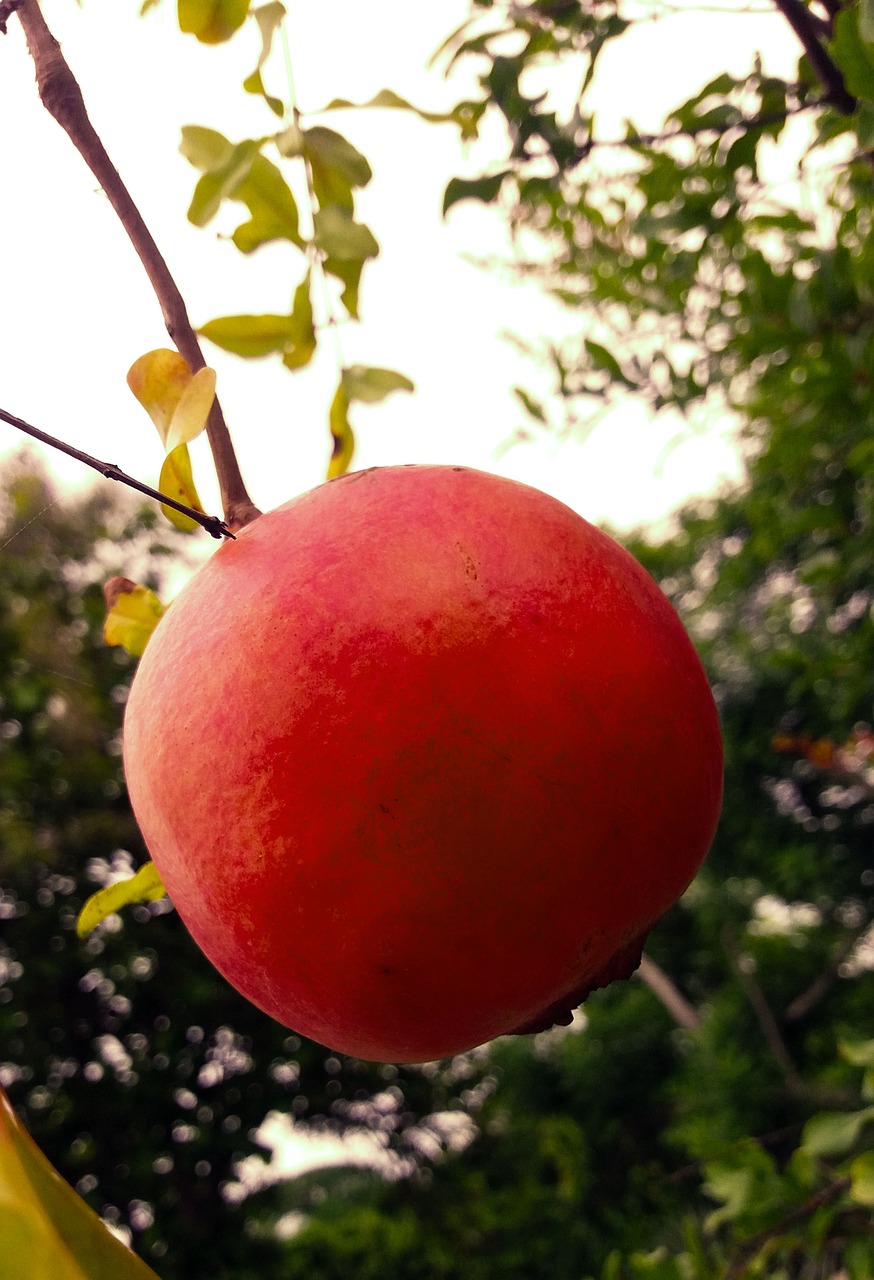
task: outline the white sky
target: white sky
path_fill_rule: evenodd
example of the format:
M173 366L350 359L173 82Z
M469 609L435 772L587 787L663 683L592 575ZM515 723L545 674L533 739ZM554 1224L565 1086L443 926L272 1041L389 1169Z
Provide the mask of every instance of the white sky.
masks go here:
M575 321L528 286L512 285L467 263L463 256L499 252L506 243L502 221L491 211L466 203L441 220L442 190L451 175L481 173L501 152L495 131L465 155L452 128L428 126L400 112L337 113L325 121L346 134L367 154L376 175L359 206L383 247L380 259L365 269L361 325L343 325L340 336L344 360L399 368L417 382L416 396L396 395L379 407L356 409L357 466L415 461L459 462L509 474L553 492L588 517L624 526L655 521L686 496L706 492L738 468L725 422L668 450L678 424L650 421L641 405L615 411L584 444L540 440L502 453L501 447L525 421L510 390L514 383L546 390L545 376L522 361L500 335L508 329L534 341L575 331ZM135 255L81 159L37 100L20 30L14 16L0 48L0 172L5 232L0 264L0 406L153 484L162 462L157 434L125 386L126 369L144 350L169 345L159 311ZM137 0L44 0L43 9L82 85L91 118L138 203L181 286L195 324L226 313L285 309L304 265L291 245L269 246L246 259L209 229L193 229L184 217L196 175L178 153L179 128L191 122L216 127L235 139L272 132L276 119L239 85L254 65L259 46L255 30L241 32L229 45L206 49L176 30L172 0L141 21ZM420 6L405 0L331 0L330 6L287 0L297 93L305 113L339 95L361 102L386 85L429 109L446 107L472 88L472 68L450 84L424 64L441 41L467 14L467 0ZM762 49L770 68L789 75L797 56L794 40L777 14L699 13L689 10L645 25L605 56L596 86L598 129L604 137L619 132L627 116L643 127L657 127L667 109L721 69L748 70L754 50ZM313 368L291 376L274 361L242 362L205 345L253 498L264 508L272 506L322 480L328 451L326 412L336 379L336 355L328 336ZM196 442L196 473L206 508L217 508L204 442ZM52 453L49 464L66 486L91 482L81 467ZM283 94L285 74L279 57L266 74L276 92ZM20 445L18 433L0 424L0 454Z

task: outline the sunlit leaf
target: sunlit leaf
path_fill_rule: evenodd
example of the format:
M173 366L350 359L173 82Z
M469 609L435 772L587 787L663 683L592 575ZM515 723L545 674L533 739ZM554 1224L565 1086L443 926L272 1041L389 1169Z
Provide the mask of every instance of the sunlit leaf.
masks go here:
M196 372L185 387L171 419L164 446L168 452L195 439L205 429L215 397L216 377L215 370L205 366Z
M860 1155L851 1163L849 1172L851 1180L850 1196L856 1203L874 1207L874 1152L869 1151Z
M317 337L314 325L311 295L311 277L310 272L296 288L290 320L290 343L286 348L282 363L291 370L302 368L310 362L317 346Z
M254 158L247 174L231 193L232 198L246 204L251 214L250 220L240 225L233 234L234 243L241 252L248 253L269 241L288 240L302 248L304 243L299 234L298 208L293 195L277 166L259 154Z
M821 1113L812 1117L805 1125L802 1136L802 1146L814 1154L820 1156L839 1156L848 1153L858 1140L864 1128L874 1117L874 1107L869 1107L860 1111L850 1112Z
M344 260L328 257L323 262L324 270L342 282L341 300L351 318L355 320L359 319L359 291L364 262L360 260Z
M282 354L288 368L297 368L307 364L317 346L310 295L310 278L309 273L296 289L291 314L234 315L215 319L202 326L197 332L225 350L245 358L257 358L276 353Z
M159 487L162 493L197 511L204 511L194 484L189 452L186 444L181 444L166 456L160 474ZM185 532L191 532L199 527L197 522L190 517L163 503L160 508L168 520L178 529Z
M193 374L184 358L177 352L167 349L159 349L147 353L134 362L127 375L128 385L140 404L145 408L156 427L167 451L192 440L204 429L215 397L216 376L214 369L204 368Z
M167 609L153 590L118 576L110 580L104 589L108 610L103 629L103 637L106 644L123 648L134 657L141 656L156 626Z
M271 314L253 315L242 314L218 318L208 322L198 329L199 334L228 352L247 358L256 358L285 351L290 339L290 325L288 316Z
M194 166L204 172L218 172L228 164L234 153L235 145L217 131L201 126L184 126L181 131L180 153Z
M178 21L181 32L195 35L200 42L208 44L222 43L230 38L242 25L248 13L250 0L178 0Z
M411 380L401 373L388 369L355 365L343 369L341 384L348 402L358 401L362 403L373 404L378 403L394 391L414 391L414 385Z
M419 108L390 89L382 89L371 99L362 103L356 103L347 99L337 98L328 103L324 110L332 110L384 108L409 111L428 123L443 123L456 122L455 112L430 112Z
M17 1118L4 1091L0 1087L0 1243L2 1280L158 1280L153 1271L109 1232L100 1219L52 1167Z
M314 192L321 208L331 205L339 205L351 211L353 207L353 189L365 186L373 175L367 159L346 139L334 131L322 126L317 126L303 132L303 152L310 164Z
M203 227L214 217L225 199L237 198L236 193L248 176L259 156L260 141L250 139L242 142L233 147L229 157L221 168L207 170L197 182L187 214L189 220L195 225Z
M379 246L369 229L363 224L355 222L349 211L336 205L331 205L317 211L314 218L317 246L330 258L342 261L362 261L379 255Z
M78 937L84 938L105 919L128 905L156 900L164 896L166 892L163 882L154 863L150 861L139 868L133 877L108 885L91 895L86 901L77 918L76 929Z
M277 0L272 1L251 11L258 24L262 43L260 55L255 69L242 84L247 92L263 96L271 110L278 116L282 116L285 110L283 102L267 93L262 80L262 71L271 51L273 37L286 15L285 7Z
M327 473L328 480L345 474L351 463L355 445L354 435L348 420L348 401L341 382L334 395L329 412L329 426L332 439L332 451Z

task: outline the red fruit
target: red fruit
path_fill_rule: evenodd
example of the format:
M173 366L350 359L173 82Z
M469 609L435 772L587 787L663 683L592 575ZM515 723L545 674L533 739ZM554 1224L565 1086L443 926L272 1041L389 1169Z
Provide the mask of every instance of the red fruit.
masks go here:
M672 606L632 556L561 503L525 485L460 467L395 467L355 473L330 482L262 517L217 551L163 617L136 672L125 719L125 766L134 812L170 895L199 946L236 988L275 1018L336 1050L370 1059L411 1062L440 1058L513 1030L537 1028L564 1017L592 987L633 971L647 930L685 889L700 865L715 830L721 795L721 744L715 708L702 668Z

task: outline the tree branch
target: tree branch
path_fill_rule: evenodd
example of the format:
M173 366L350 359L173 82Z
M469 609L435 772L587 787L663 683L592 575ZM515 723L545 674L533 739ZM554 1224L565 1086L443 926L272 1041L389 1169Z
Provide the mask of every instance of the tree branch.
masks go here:
M763 1230L739 1244L734 1258L730 1261L725 1273L725 1280L739 1280L747 1274L747 1264L769 1240L777 1238L812 1216L821 1208L839 1198L850 1188L851 1181L850 1177L841 1177L811 1196L803 1203L771 1227Z
M847 91L841 71L820 43L820 28L818 22L801 0L773 0L776 6L784 16L802 44L812 67L826 91L827 97L837 110L846 115L853 115L857 106L856 99Z
M100 184L125 229L143 265L160 304L168 334L193 371L205 366L205 360L178 288L143 219L90 122L78 84L43 17L37 0L23 0L17 10L34 64L39 95L47 110L67 133ZM207 435L215 463L227 526L234 530L245 526L260 514L248 495L220 406L216 398L209 417Z
M118 481L157 501L193 519L215 538L229 538L233 539L234 535L225 523L218 518L189 507L128 475L115 464L103 462L46 433L0 408L0 419L34 438L55 448L82 463L100 472L105 478Z
M871 922L869 918L862 927L846 935L838 945L828 966L811 982L809 986L792 1000L786 1008L783 1015L784 1021L791 1022L801 1020L819 1003L823 1000L837 980L840 967L851 954L860 940L871 929Z
M662 1004L679 1026L687 1030L695 1030L700 1024L700 1018L696 1010L679 990L668 975L645 953L635 974L650 990Z
M784 1042L779 1026L760 986L746 969L736 943L730 932L726 929L722 933L723 946L758 1021L770 1050L782 1071L788 1086L795 1097L804 1094L804 1084Z

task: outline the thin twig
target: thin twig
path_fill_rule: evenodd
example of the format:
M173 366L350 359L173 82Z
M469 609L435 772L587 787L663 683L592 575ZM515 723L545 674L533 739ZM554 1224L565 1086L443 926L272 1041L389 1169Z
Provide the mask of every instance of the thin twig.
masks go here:
M722 934L723 946L740 983L755 1014L768 1045L783 1074L787 1084L794 1096L801 1096L804 1091L803 1081L788 1051L776 1019L759 984L745 968L739 949L729 930L725 929Z
M81 90L42 14L37 0L24 0L17 10L34 64L39 95L47 110L67 133L100 184L127 233L143 265L160 304L169 335L194 372L206 364L180 292L141 215L88 118ZM230 529L242 528L260 514L248 495L218 399L214 400L207 427L207 435L215 463L225 518Z
M837 1179L816 1193L770 1228L766 1228L739 1244L735 1256L730 1262L725 1272L725 1280L739 1280L747 1273L747 1264L759 1251L769 1241L783 1235L802 1222L811 1217L821 1208L839 1198L851 1186L851 1180L848 1176Z
M784 16L802 44L811 66L825 89L829 100L837 110L846 115L852 115L858 106L857 101L847 90L840 69L833 61L820 42L821 25L805 6L802 0L773 0L776 6Z
M847 934L838 945L827 968L818 975L805 990L800 993L787 1005L782 1018L787 1022L797 1021L805 1017L819 1003L823 1000L837 980L840 967L851 954L861 939L871 929L871 922L869 918L862 927Z
M0 408L0 419L36 439L62 452L99 472L106 478L120 482L155 500L160 502L193 519L215 538L234 538L234 534L219 517L208 515L194 508L189 507L128 475L115 464L103 462L46 433Z
M670 977L645 953L635 974L657 998L679 1026L687 1030L696 1030L700 1024L699 1014L676 986Z

